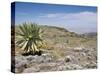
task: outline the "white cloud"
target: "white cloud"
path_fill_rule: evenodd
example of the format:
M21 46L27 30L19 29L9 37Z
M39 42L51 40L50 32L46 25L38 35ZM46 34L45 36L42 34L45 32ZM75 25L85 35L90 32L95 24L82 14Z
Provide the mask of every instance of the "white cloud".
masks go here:
M87 32L96 31L97 29L97 13L93 12L91 12L85 11L85 12L71 13L56 13L44 14L37 17L39 22L44 24L45 22L45 24L56 25L63 27L69 28L70 30L78 32Z
M82 19L82 18L88 19L89 18L90 20L94 18L96 18L97 14L93 12L88 12L87 10L86 12L79 12L79 13L50 13L50 14L44 14L44 15L41 15L39 17L42 17L42 18L61 18L61 19L72 19L73 20L73 19ZM90 18L92 18L90 19Z
M59 17L60 14L55 14L57 13L53 14L48 14L39 16L39 17L46 18L54 18Z

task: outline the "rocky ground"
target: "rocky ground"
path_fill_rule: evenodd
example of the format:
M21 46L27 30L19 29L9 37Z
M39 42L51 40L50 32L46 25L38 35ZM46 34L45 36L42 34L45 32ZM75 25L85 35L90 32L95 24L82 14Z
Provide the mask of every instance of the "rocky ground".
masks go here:
M97 35L90 37L92 36L87 37L87 35L81 35L74 32L71 32L64 28L55 27L49 26L43 26L42 29L44 31L42 37L43 40L46 45L44 45L41 48L43 52L44 53L40 56L35 55L35 56L30 55L28 56L22 56L21 53L21 49L16 46L15 49L11 49L16 53L11 53L14 54L15 54L15 64L13 62L12 65L13 66L15 65L15 72L18 73L29 72L27 73L34 72L40 72L57 71L61 71L74 70L79 69L77 70L84 69L93 69L97 68ZM16 33L17 31L17 26L16 28ZM17 39L16 37L15 39Z
M64 51L65 53L65 57L57 59L54 59L56 58L52 55L53 54L49 52L45 52L40 56L37 55L33 56L31 55L27 56L23 56L19 54L16 54L15 59L15 71L16 73L20 73L24 72L24 73L28 72L26 73L37 72L41 72L56 71L63 71L70 70L74 70L79 69L77 70L86 69L92 69L97 68L97 55L95 47L94 50L92 47L91 49L85 48L75 47L77 48L69 48L65 51Z

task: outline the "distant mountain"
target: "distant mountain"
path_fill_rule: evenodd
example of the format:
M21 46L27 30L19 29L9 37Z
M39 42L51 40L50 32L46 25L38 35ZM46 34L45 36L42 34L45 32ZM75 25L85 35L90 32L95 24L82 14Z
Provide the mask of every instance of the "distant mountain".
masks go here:
M97 32L88 32L90 33L85 33L81 35L84 37L91 37L89 38L96 37L97 36Z

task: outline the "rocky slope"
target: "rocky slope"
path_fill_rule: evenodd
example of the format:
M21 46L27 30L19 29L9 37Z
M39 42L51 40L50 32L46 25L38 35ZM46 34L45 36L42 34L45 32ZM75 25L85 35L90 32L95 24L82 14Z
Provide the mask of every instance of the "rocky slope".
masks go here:
M56 27L44 26L42 28L44 31L43 36L42 36L46 45L47 46L43 46L41 49L43 52L44 53L40 56L35 55L35 56L30 55L28 56L22 56L20 53L21 49L16 47L15 61L16 62L11 64L14 65L15 65L15 71L16 73L29 72L27 73L36 72L40 72L57 71L61 71L81 69L92 69L97 68L97 38L95 37L82 37L77 34L73 32L71 32L63 28Z

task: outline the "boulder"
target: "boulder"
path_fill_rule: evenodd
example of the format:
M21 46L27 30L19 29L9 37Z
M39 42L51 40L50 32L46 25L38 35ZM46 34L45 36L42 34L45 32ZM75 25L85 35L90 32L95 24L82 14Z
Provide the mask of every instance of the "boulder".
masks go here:
M66 56L65 58L65 62L70 62L72 59L72 57L70 56Z

